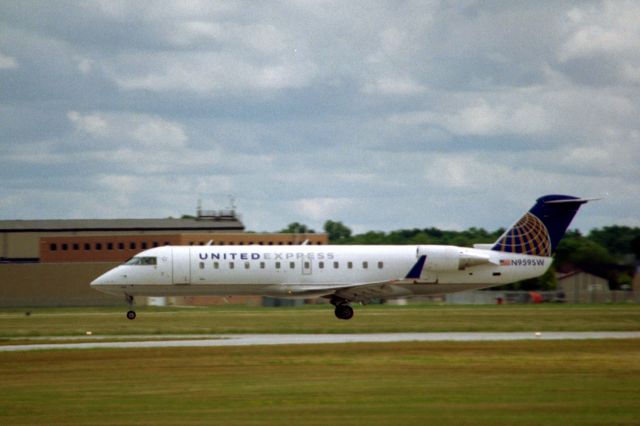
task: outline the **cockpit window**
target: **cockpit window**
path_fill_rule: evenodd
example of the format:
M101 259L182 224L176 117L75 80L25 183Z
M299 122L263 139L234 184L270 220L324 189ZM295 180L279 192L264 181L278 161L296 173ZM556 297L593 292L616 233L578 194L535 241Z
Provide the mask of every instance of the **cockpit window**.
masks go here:
M125 263L127 265L157 265L157 258L155 257L134 257Z

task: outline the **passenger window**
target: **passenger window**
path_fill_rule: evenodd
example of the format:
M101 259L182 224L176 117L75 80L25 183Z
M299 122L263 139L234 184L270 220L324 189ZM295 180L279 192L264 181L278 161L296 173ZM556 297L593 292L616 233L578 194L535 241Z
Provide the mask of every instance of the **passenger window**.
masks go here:
M367 261L363 261L362 265L363 269L368 269L368 263Z
M319 269L324 269L324 262L320 261L318 264Z
M204 262L200 262L199 265L200 269L204 269L205 265Z
M280 269L281 267L281 262L277 262L276 261L275 266L276 269Z
M214 269L217 269L215 270L219 269L219 262L215 261L217 262L213 262L213 265Z
M295 262L290 262L290 269L294 269L295 267Z
M347 264L348 269L352 269L353 267L353 262L349 261Z
M334 269L338 269L339 267L339 261L338 263L337 261L333 263L333 265Z
M378 263L378 267L379 269L383 269L384 265L382 261L379 261Z
M265 269L265 262L260 262L260 269Z
M245 262L244 267L245 265L245 269L250 269L250 262Z
M234 262L229 262L229 269L234 269Z
M309 269L310 267L310 263L309 261L305 261L304 263L304 267L305 269Z

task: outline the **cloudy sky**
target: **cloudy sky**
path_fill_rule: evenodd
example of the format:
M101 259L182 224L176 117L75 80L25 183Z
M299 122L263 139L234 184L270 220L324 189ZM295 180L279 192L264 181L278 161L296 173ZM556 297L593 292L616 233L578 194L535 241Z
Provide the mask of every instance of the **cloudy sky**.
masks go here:
M248 230L275 231L296 220L320 230L325 219L341 220L356 231L435 227L451 229L508 227L541 195L551 193L608 197L584 208L573 225L583 231L612 224L640 226L640 4L636 2L488 1L237 1L1 1L0 5L0 219L162 217L194 213L199 198L207 209L225 208L233 195Z

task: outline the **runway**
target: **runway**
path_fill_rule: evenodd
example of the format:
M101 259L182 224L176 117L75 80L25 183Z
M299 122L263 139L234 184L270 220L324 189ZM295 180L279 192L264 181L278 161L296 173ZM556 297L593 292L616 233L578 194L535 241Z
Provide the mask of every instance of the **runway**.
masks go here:
M629 339L640 339L640 331L637 332L452 332L430 333L382 333L360 334L246 334L224 335L175 335L153 336L144 335L132 336L114 336L42 337L28 340L43 340L48 343L36 344L38 343L0 346L0 352L27 351L61 349L65 350L78 349L101 349L203 347L251 346L258 345L328 344L406 342L430 342L453 341L467 342L488 341L543 340ZM60 343L49 343L53 340L65 341ZM117 339L119 341L100 341Z

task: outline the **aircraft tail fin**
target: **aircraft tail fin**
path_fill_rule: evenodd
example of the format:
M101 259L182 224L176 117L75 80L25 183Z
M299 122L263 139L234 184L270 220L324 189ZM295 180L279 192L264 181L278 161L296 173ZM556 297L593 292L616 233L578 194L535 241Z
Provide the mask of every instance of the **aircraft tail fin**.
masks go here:
M549 257L553 254L571 222L581 205L594 199L585 199L564 195L547 195L538 199L533 207L517 222L502 235L493 245L492 250L505 252Z

